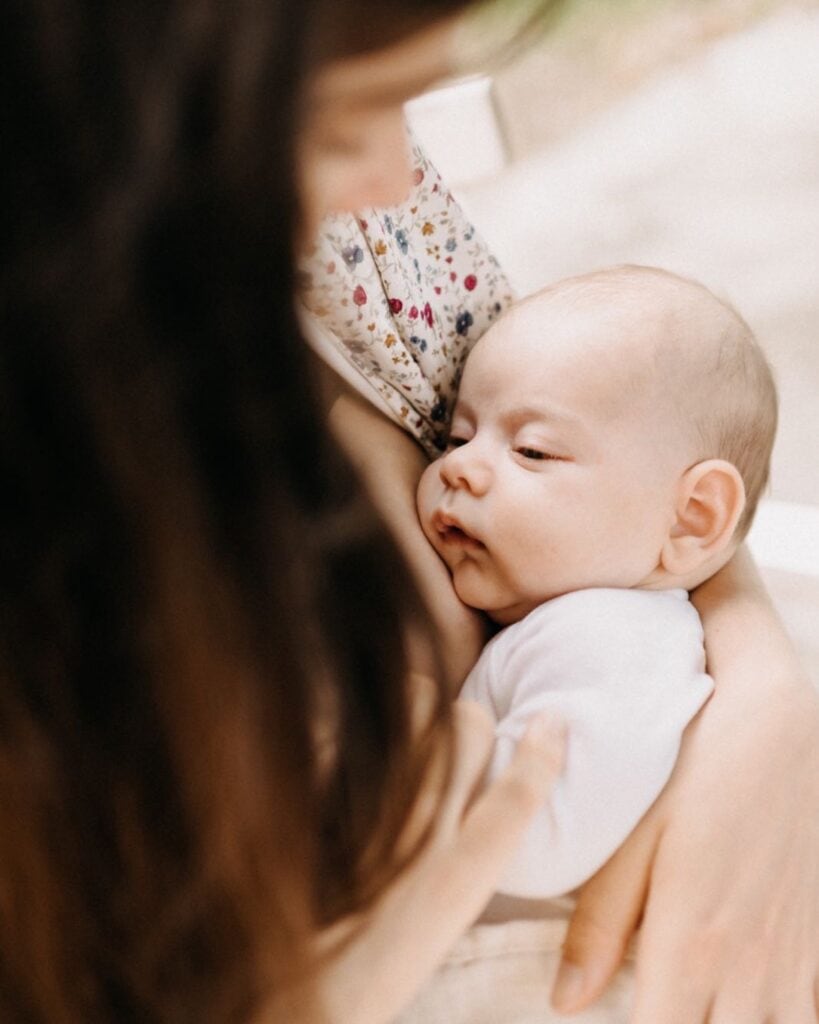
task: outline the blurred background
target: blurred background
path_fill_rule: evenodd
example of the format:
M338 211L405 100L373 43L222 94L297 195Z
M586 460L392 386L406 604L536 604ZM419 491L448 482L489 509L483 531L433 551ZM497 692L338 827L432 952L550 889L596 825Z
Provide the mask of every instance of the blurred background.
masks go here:
M695 277L734 303L755 331L774 366L782 405L770 496L761 509L750 541L775 600L819 684L819 0L570 0L549 35L488 78L463 79L414 101L408 113L414 130L506 270L520 295L560 277L619 262L648 263Z

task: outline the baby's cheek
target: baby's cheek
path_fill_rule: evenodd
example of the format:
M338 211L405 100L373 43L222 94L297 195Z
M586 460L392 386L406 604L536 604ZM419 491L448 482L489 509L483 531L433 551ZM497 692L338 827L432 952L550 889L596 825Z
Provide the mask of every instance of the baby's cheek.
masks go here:
M419 519L423 530L428 540L435 546L435 532L432 527L431 522L432 515L440 501L443 488L436 464L432 463L423 472L416 491L416 502Z

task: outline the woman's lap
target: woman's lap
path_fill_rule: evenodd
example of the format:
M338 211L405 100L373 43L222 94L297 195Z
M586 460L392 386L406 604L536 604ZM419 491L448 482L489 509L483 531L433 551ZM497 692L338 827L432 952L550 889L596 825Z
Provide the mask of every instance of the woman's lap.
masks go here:
M448 957L409 1009L397 1019L396 1024L550 1024L569 1020L550 1009L549 996L560 958L560 951L567 924L561 920L521 920L498 924L479 924L470 929L449 953ZM573 1024L628 1024L633 976L633 960L629 958L601 1000L589 1009L570 1018Z

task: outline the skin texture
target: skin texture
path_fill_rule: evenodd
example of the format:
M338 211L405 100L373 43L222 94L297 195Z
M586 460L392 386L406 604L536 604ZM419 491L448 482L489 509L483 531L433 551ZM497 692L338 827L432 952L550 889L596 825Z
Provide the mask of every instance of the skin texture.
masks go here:
M456 704L455 737L459 754L449 791L435 823L433 838L423 853L394 886L381 897L369 916L362 934L346 948L325 973L321 984L329 1021L340 1024L383 1024L400 1012L454 942L479 913L493 891L497 878L496 865L510 859L529 819L547 797L561 766L564 738L562 726L550 717L539 716L532 721L509 770L488 790L474 796L490 760L494 739L494 727L479 706L466 701ZM330 943L340 941L361 922L346 922L323 938Z
M599 995L614 972L641 916L645 921L639 946L636 1003L632 1024L809 1024L818 1020L816 982L819 942L819 834L819 710L812 690L746 553L742 548L729 564L693 594L704 623L709 664L718 689L699 721L689 731L671 785L620 851L583 889L566 944L566 961L554 1002L566 1011L580 1009ZM387 993L379 1007L348 979L375 976L373 962L389 971L407 962L417 969L402 968L400 992L405 1001L435 964L422 952L425 942L439 953L462 930L499 875L512 848L460 843L450 821L445 855L422 862L419 875L433 892L445 892L457 859L461 914L447 904L443 918L434 905L415 906L398 891L391 917L376 912L371 927L350 944L346 970L326 978L331 1018L386 1024L398 1007ZM351 423L344 443L357 455L385 516L392 521L423 587L437 594L433 610L452 665L472 664L480 651L480 629L470 628L459 639L459 623L474 621L456 597L409 512L421 470L415 445L393 425L384 423L390 442L382 447ZM401 122L400 101L384 106L382 84L395 82L396 68L403 68L408 94L418 89L417 65L401 63L394 53L366 58L369 96L359 95L354 125L373 125L358 142L350 125L329 149L350 146L348 185L327 201L328 170L317 151L330 145L317 118L307 118L303 156L304 194L312 224L327 210L379 202L376 188L352 192L359 170L377 174L393 151L381 149ZM483 836L494 835L496 824L514 832L535 812L532 799L514 803L512 815L483 821ZM324 125L348 123L334 117L335 97L329 94L320 110ZM367 961L366 976L359 969L365 958L354 950L383 951L390 947L389 961ZM462 743L458 770L468 779L473 761L470 742ZM390 197L398 200L405 180L396 163L385 184L403 182ZM537 784L532 760L523 774L533 792Z
M357 395L345 391L334 400L330 414L330 425L364 481L372 498L388 523L412 570L437 629L444 657L444 667L454 697L474 664L489 633L485 618L461 601L453 589L447 569L420 531L414 505L417 483L428 463L423 451L399 428Z
M453 20L438 24L383 51L332 62L317 74L308 88L305 125L300 138L299 152L304 206L304 238L311 239L321 219L329 213L396 204L408 195L411 179L406 129L403 116L403 103L435 81L451 74L454 66L453 37L458 22Z
M662 588L685 586L690 575L726 553L743 500L742 483L735 472L711 459L704 468L721 487L718 501L712 501L702 480L693 496L685 491L685 478L696 459L696 448L686 436L668 426L666 389L652 372L656 332L630 318L611 316L608 307L579 305L546 295L524 302L491 328L469 355L454 413L447 453L424 472L418 491L419 515L425 534L451 572L456 593L466 605L484 610L501 625L517 621L542 602L567 592L589 587Z
M664 488L652 486L656 459L645 438L645 417L624 399L615 403L598 400L609 393L608 364L601 366L594 346L582 349L568 318L556 317L543 324L531 307L498 322L476 346L467 362L453 419L448 452L425 472L418 492L423 530L452 573L455 590L466 604L486 610L499 624L517 621L546 599L586 586L639 586L656 567L660 550L673 518L673 475L669 467L663 467Z
M693 600L704 622L709 666L717 681L716 693L688 732L670 785L629 840L584 888L567 937L555 1005L566 1013L588 1006L606 987L642 914L643 921L638 948L636 1002L631 1024L701 1024L810 1024L818 1019L817 950L819 946L819 712L815 691L803 673L748 554L742 548L726 567L694 593Z

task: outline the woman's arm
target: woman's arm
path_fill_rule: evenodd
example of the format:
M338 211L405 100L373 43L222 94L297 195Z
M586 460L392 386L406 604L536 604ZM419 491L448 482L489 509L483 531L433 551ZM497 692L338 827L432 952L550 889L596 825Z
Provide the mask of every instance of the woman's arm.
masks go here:
M562 767L566 728L554 716L542 715L533 718L507 770L487 788L482 782L494 742L494 727L488 715L474 703L459 700L455 707L455 764L449 788L436 819L433 834L424 851L376 903L363 922L354 940L343 946L346 922L333 929L327 939L343 942L341 950L322 973L319 986L327 1009L327 1024L387 1024L407 1006L452 945L481 912L496 886L503 868L513 854L528 823L547 798Z
M389 526L411 569L438 633L446 672L455 693L477 659L487 635L487 623L483 616L463 605L454 592L448 571L424 536L417 517L415 495L418 481L428 462L422 450L406 433L358 396L344 389L333 401L329 419L331 428L359 473L373 501Z
M454 708L454 760L447 790L440 801L422 796L407 829L414 835L427 826L430 811L437 811L432 832L420 854L362 916L334 924L318 937L321 961L307 997L300 988L279 996L256 1019L256 1024L285 1020L300 1024L389 1024L410 1002L449 949L485 906L530 820L547 798L564 761L565 727L557 718L540 715L533 719L505 773L487 787L483 780L494 742L494 727L489 717L475 702L457 701ZM325 1012L317 1014L316 995Z
M815 693L747 549L742 547L722 570L692 593L692 600L703 622L709 671L718 681L718 692L726 697L732 687L739 687L741 700L762 700L770 714L771 702L791 709L793 704L806 702L813 709L816 705Z
M716 680L715 696L689 730L671 784L617 855L584 887L564 948L564 966L553 999L566 1012L589 1005L606 987L642 914L643 918L637 961L637 992L632 1024L760 1024L772 1020L797 1024L819 1021L819 703L747 552L743 550L716 576L692 595L704 623L709 667Z

